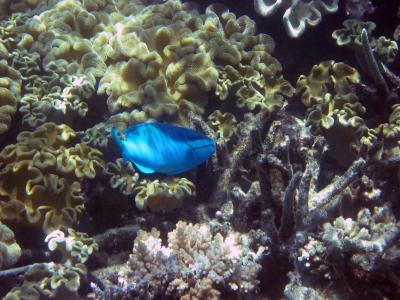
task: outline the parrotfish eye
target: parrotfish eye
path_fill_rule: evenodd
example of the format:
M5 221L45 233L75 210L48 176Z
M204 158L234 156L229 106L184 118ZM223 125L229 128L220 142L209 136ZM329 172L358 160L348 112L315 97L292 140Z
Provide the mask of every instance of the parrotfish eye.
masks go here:
M125 140L126 138L126 136L120 132L116 133L118 134L118 136L121 140Z

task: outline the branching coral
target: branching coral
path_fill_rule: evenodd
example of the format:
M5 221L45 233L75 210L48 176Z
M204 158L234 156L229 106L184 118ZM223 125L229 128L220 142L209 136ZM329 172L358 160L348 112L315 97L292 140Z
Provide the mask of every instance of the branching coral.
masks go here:
M255 11L262 16L268 16L274 14L281 6L285 11L283 17L283 21L287 32L291 37L296 38L303 34L307 26L315 26L320 23L324 14L335 13L338 9L339 0L314 0L310 1L296 0L298 1L290 0L254 0Z
M300 263L302 272L312 274L315 276L322 276L326 279L346 277L350 275L344 273L339 266L347 264L351 265L352 275L358 277L365 275L370 276L377 272L381 271L382 264L380 262L386 251L389 247L400 235L400 225L395 219L389 207L385 206L381 207L376 207L372 210L364 208L359 211L355 220L351 218L338 217L331 223L325 223L321 234L318 238L309 237L308 241L300 251L298 259ZM368 271L371 275L366 275Z
M221 294L221 287L225 286L235 294L248 295L253 292L258 284L257 275L260 270L260 266L257 261L265 249L261 247L255 252L249 247L250 239L247 235L236 232L229 232L226 236L219 233L213 234L208 224L188 224L184 222L177 222L176 229L168 234L168 246L163 246L160 234L154 227L151 232L139 231L134 243L133 252L128 260L127 267L120 270L118 276L122 291L127 295L135 295L140 298L145 296L149 299L155 299L163 295L169 295L175 298L186 299L196 298L219 299Z
M375 270L379 265L378 261L383 255L385 251L400 234L400 224L397 223L389 207L375 207L372 212L368 209L364 208L358 212L356 221L349 218L345 219L342 217L337 218L332 224L328 223L324 223L324 232L322 238L328 249L327 255L336 256L338 251L347 254L352 265L360 270L367 271ZM333 261L339 259L339 257L331 257L330 260Z
M56 125L52 123L46 123L32 132L21 132L17 138L17 144L6 146L0 153L0 161L5 167L1 170L0 183L0 192L1 198L0 205L1 219L20 221L24 219L33 224L41 224L46 232L61 225L72 225L76 223L83 208L83 199L80 182L85 178L94 178L102 168L104 164L101 153L93 148L82 144L71 145L76 133L66 125Z

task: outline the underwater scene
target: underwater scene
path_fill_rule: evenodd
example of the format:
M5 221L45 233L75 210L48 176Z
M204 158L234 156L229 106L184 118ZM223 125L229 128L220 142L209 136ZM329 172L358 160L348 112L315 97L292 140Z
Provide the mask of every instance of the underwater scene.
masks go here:
M8 300L79 299L207 300L222 299L235 300L400 299L400 59L398 53L400 38L400 0L235 0L72 0L0 0L0 298Z

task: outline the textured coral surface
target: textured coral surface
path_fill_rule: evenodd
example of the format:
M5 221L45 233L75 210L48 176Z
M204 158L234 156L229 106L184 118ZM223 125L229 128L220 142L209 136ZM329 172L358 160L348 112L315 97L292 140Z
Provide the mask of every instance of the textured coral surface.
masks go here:
M0 299L87 299L91 300L172 299L400 299L400 67L398 51L400 36L400 7L397 0L286 0L222 1L144 0L0 0ZM159 122L192 129L215 142L215 153L202 164L180 175L143 174L137 157L121 152L111 132L118 132L118 139L125 139L130 127L145 122ZM126 145L154 155L151 161L166 162L162 152L148 151L133 138ZM174 161L186 161L182 149L176 149Z

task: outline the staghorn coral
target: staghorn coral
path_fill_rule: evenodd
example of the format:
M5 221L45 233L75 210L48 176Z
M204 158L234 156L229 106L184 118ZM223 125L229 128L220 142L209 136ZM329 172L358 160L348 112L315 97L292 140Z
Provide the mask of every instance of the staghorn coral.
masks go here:
M296 38L303 34L307 26L315 26L320 23L324 14L335 13L338 9L339 0L317 0L307 1L299 0L301 1L287 0L254 0L255 11L262 16L268 16L274 14L278 9L282 7L284 11L283 20L285 28L289 36Z
M127 268L120 271L118 276L124 290L136 293L140 297L145 295L150 299L155 299L164 294L170 295L175 298L186 299L196 298L219 299L221 294L220 286L226 286L235 293L246 295L251 294L258 284L257 275L261 267L257 262L261 254L265 249L260 247L256 253L249 247L250 241L247 235L229 231L225 237L219 233L212 234L208 224L189 224L180 221L176 224L176 229L168 234L168 247L163 246L157 230L153 228L152 232L139 231L134 243L134 247L127 264Z
M19 222L25 220L32 224L41 225L46 232L61 225L71 225L76 224L83 208L83 197L80 182L85 178L94 178L104 166L102 155L98 150L82 144L71 145L76 133L66 125L56 125L52 123L46 123L32 132L22 132L18 135L16 144L6 146L0 153L0 161L5 167L1 170L0 183L0 207L1 219L9 221L13 220Z
M15 264L19 259L21 255L21 249L15 240L14 234L12 230L5 225L0 222L0 270L8 268Z
M400 23L395 29L394 34L393 32L393 37L395 41L400 41Z
M183 178L170 178L172 179L158 180L160 179L150 180L144 179L137 184L133 191L135 194L135 201L137 209L143 210L148 208L152 211L168 211L182 206L184 199L195 195L196 191L196 187L189 179Z
M21 93L21 74L15 69L8 64L6 60L0 60L0 135L8 130L11 123L11 119L17 109L17 104L19 100Z

